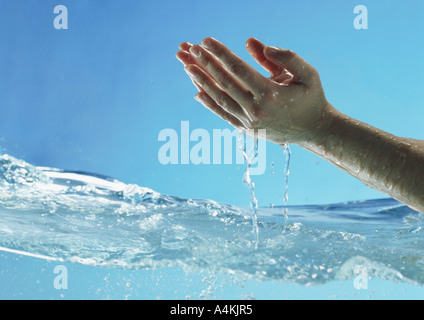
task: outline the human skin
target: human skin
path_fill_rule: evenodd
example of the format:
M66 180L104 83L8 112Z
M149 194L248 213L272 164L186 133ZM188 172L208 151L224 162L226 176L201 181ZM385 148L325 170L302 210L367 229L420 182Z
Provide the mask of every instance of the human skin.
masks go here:
M325 159L369 186L390 196L418 211L424 212L424 141L396 136L354 119L340 112L327 101L318 73L314 68L293 51L264 45L259 40L251 38L246 41L246 48L251 55L270 75L269 79L262 75L216 39L206 37L199 46L186 42L181 44L177 57L185 66L185 70L199 91L194 97L206 107L239 130L247 133L261 129L266 129L266 139L279 145L295 144Z

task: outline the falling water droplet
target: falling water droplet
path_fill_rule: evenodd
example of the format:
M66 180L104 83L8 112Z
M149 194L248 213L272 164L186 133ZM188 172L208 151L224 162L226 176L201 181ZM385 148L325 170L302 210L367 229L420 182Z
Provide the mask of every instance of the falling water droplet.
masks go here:
M283 213L287 221L288 217L288 210L287 206L288 200L288 180L290 172L289 167L290 166L291 152L289 145L285 144L283 146L283 151L285 156L284 175L284 193L283 200L284 202Z
M255 196L255 185L250 176L250 168L252 164L256 160L258 153L258 136L256 131L254 134L254 140L253 153L248 155L247 148L247 144L246 137L245 133L240 132L238 138L238 146L239 150L242 154L247 164L245 172L242 180L245 185L249 188L250 194L250 204L252 211L252 217L253 231L255 238L255 249L258 249L259 236L258 221L257 216L258 206L258 202Z

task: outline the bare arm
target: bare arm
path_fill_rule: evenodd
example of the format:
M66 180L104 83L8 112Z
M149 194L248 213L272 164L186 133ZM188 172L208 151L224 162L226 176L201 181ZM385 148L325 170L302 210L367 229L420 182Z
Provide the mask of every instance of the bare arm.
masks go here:
M358 179L365 184L386 194L404 203L417 211L424 212L424 141L398 137L342 114L329 105L328 107L330 116L325 120L329 122L327 132L321 138L308 142L300 143L299 145L325 159Z
M240 130L266 129L266 139L280 145L289 143L298 145L320 156L370 186L406 204L416 210L424 212L424 142L407 138L400 138L351 118L337 111L326 99L317 71L293 51L267 46L252 38L247 41L246 46L253 58L271 74L270 78L265 78L216 39L206 38L201 45L182 44L177 56L184 64L187 72L199 91L195 98L213 112Z

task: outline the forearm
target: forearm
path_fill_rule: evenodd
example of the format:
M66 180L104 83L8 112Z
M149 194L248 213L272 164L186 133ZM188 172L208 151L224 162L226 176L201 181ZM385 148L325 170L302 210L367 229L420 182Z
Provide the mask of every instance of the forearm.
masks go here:
M317 128L316 138L300 143L300 146L327 160L348 173L357 178L365 184L386 194L406 204L416 210L424 212L424 142L407 138L401 138L388 133L351 118L339 112L330 105L323 116L321 127Z

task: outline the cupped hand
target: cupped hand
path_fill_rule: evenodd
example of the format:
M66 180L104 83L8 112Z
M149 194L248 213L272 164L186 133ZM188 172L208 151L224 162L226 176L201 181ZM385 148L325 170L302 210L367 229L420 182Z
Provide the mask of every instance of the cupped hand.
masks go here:
M248 133L258 129L266 129L266 139L281 145L289 143L299 144L311 139L320 132L328 104L320 81L318 72L293 51L264 45L259 41L253 38L247 40L246 47L251 56L266 70L270 73L270 78L265 77L236 55L223 44L212 38L205 38L200 45L193 45L187 42L181 44L177 57L185 66L186 71L200 92L194 97L206 107L238 129Z

